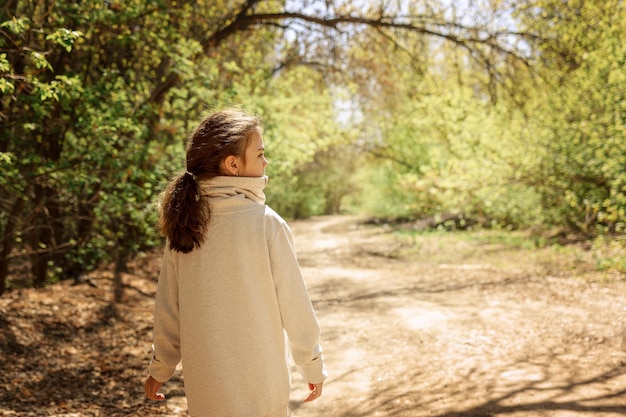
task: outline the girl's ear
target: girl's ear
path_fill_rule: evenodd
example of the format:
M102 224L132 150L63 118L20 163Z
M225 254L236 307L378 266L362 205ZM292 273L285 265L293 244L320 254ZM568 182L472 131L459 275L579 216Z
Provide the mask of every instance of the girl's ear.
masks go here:
M237 157L233 155L228 155L222 162L222 170L225 175L238 176L239 174L239 161Z

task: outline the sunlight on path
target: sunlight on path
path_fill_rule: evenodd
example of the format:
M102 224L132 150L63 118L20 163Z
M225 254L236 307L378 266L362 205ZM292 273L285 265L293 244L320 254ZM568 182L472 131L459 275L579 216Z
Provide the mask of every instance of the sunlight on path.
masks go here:
M426 309L413 307L403 307L401 308L394 309L394 312L400 316L405 321L407 326L414 330L420 330L432 328L441 325L449 317L449 313L439 310Z
M303 271L322 326L325 355L330 375L320 401L305 405L292 403L292 417L439 417L486 416L528 417L616 417L626 415L626 353L622 348L622 329L625 325L626 285L618 282L614 290L576 280L534 275L542 269L529 258L509 258L507 253L490 252L488 260L483 257L478 246L467 252L472 255L461 258L450 237L426 236L423 241L424 256L414 263L397 257L392 235L352 224L344 218L320 218L295 223L294 230L300 255L304 261ZM294 380L294 399L305 395L304 381Z

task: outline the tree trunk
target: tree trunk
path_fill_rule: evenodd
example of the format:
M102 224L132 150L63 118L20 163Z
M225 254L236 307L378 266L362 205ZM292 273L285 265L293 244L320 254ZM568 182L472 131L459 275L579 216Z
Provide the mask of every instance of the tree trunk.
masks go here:
M31 272L33 279L33 284L36 288L45 285L47 274L47 264L49 249L49 245L51 241L51 231L49 225L47 225L46 204L48 187L37 185L34 188L35 217L33 223L34 230L32 232L30 238L30 243L32 251L31 260Z
M10 211L5 225L3 229L2 246L0 254L0 296L7 290L7 281L9 270L9 261L8 259L13 249L15 240L14 233L18 225L18 215L23 209L25 201L19 197L14 203Z
M122 274L127 270L127 264L129 256L129 252L123 248L120 243L117 246L117 252L115 256L115 261L113 279L113 303L118 304L123 301L124 293L124 285L123 278Z

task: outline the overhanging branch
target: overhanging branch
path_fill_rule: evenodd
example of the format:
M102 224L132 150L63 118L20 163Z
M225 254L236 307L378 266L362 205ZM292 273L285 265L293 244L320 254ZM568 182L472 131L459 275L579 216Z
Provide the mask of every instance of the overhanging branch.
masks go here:
M260 13L246 13L253 8L251 6L241 10L231 23L212 34L205 43L205 51L216 45L221 41L236 32L246 30L255 25L263 25L276 24L281 21L289 20L305 22L339 31L342 25L363 25L379 29L396 29L409 31L443 39L464 47L473 44L487 45L495 50L507 55L519 56L516 53L498 42L498 38L510 36L521 36L516 32L499 31L492 33L488 33L478 28L469 27L452 22L420 22L420 16L410 16L394 17L384 16L372 18L350 15L344 15L332 17L320 17L298 12ZM466 32L464 36L453 32ZM432 28L436 26L439 30Z

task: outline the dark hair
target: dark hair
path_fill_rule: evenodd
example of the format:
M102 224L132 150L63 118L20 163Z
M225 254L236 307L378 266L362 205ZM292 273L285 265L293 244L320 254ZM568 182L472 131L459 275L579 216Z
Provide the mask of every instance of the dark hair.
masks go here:
M203 244L205 234L210 218L210 209L208 200L200 197L201 190L199 184L200 180L206 180L223 174L220 170L221 163L227 157L232 155L244 158L246 148L252 133L261 126L260 118L237 109L228 109L211 114L203 119L192 134L186 147L186 162L187 170L173 178L165 189L159 215L159 230L169 241L169 245L172 250L187 253Z

